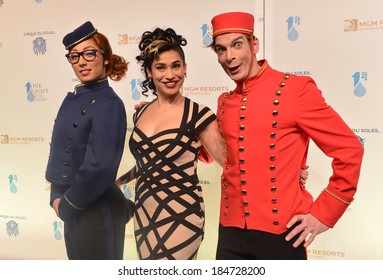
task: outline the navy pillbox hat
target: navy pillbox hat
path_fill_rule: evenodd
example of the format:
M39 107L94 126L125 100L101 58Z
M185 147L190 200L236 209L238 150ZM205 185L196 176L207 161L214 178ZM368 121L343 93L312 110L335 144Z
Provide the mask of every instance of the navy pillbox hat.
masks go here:
M66 50L68 50L72 48L76 45L90 38L95 34L97 33L97 29L94 28L93 24L89 21L87 21L72 32L67 34L63 39L63 41L62 41L64 45Z

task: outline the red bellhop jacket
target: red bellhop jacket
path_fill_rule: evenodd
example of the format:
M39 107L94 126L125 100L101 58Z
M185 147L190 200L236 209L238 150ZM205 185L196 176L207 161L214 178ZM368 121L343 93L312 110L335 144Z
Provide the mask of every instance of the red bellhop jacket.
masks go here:
M328 227L333 227L352 201L357 187L363 154L363 148L357 137L342 119L325 101L315 83L310 77L291 75L273 70L265 60L259 62L261 68L255 76L246 80L243 84L238 84L234 91L221 94L218 100L217 120L227 146L227 159L224 164L221 182L221 198L220 223L224 226L230 226L264 231L280 235L287 230L286 223L296 214L306 214L310 212L320 221ZM332 164L333 172L328 184L316 199L299 183L300 170L305 164L310 138L329 157L333 158Z

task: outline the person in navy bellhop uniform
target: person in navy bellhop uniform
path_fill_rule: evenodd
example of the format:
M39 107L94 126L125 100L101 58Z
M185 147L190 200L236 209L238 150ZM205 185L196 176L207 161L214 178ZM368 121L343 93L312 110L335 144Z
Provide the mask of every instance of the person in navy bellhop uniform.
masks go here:
M123 152L127 125L125 108L123 102L110 86L108 82L108 77L115 81L121 80L127 72L128 64L123 57L113 54L108 38L96 30L92 23L88 21L63 38L63 44L68 52L66 56L81 84L76 86L74 92L69 92L65 98L58 112L53 129L49 158L46 173L46 179L51 183L50 204L60 219L64 221L64 232L67 254L69 259L123 259L123 253L126 223L130 217L129 205L121 189L114 184Z

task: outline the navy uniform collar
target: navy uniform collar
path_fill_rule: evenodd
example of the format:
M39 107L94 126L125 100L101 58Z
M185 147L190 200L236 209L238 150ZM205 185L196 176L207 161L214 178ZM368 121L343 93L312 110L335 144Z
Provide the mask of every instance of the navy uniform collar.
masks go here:
M81 94L97 90L103 88L108 87L109 85L108 80L109 79L105 78L88 84L80 84L76 85L75 89L73 93L74 94Z

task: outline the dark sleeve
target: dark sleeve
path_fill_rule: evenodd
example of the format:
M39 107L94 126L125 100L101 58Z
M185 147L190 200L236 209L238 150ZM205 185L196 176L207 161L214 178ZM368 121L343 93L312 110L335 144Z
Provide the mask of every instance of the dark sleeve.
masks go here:
M199 105L199 110L196 119L195 128L196 134L200 133L202 131L212 122L216 120L216 116L212 111L211 109L205 106L201 105Z
M68 188L68 186L64 186L52 183L51 185L50 196L50 205L52 206L53 201L58 198L63 198L65 192Z

